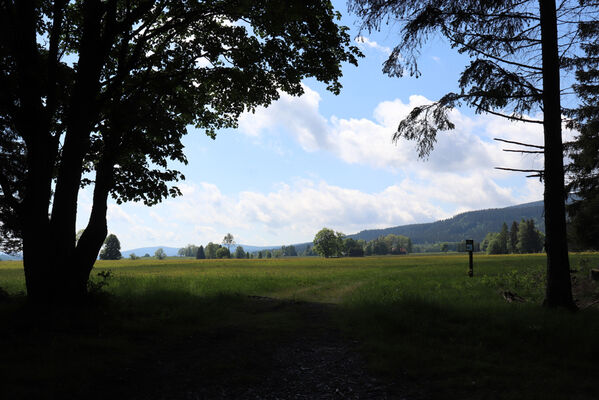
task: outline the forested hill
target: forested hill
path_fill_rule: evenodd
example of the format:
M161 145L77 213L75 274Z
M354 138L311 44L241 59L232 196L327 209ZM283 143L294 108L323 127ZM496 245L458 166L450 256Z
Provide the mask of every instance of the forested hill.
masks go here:
M353 235L348 235L349 238L357 239L372 240L380 236L390 234L409 236L414 244L446 242L455 242L467 239L473 239L478 242L482 241L488 232L499 232L504 221L509 227L512 221L519 221L523 219L533 219L538 229L544 232L543 201L538 201L504 208L472 211L459 214L451 218L431 223L414 224L381 229L365 230Z

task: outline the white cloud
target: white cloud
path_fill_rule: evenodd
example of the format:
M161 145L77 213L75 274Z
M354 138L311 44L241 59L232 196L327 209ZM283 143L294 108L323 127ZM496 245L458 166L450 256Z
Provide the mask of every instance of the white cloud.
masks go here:
M373 41L366 37L362 36L358 36L355 38L355 42L359 44L362 44L368 47L376 50L381 52L385 55L387 56L391 54L391 50L389 47L383 46L379 44L375 41Z
M299 97L282 94L280 99L268 108L258 108L254 114L244 113L240 120L240 132L259 138L274 133L287 132L293 136L304 150L312 152L319 150L329 152L349 164L358 164L394 171L412 172L420 170L426 162L426 169L461 174L474 170L486 170L490 177L502 177L493 168L500 166L527 169L537 169L542 167L542 156L503 152L505 144L491 140L495 137L532 143L542 143L542 126L535 124L514 123L500 117L488 116L469 117L454 109L449 116L457 128L452 131L438 133L436 146L427 161L418 160L415 142L401 139L394 146L390 140L400 121L416 106L431 103L425 97L417 95L410 96L407 104L399 100L381 102L373 111L372 118L347 119L331 116L328 120L319 113L320 95L305 85L305 94Z
M518 193L509 188L499 186L480 172L464 176L448 173L422 171L413 178L408 177L377 192L370 193L329 184L325 182L302 179L279 184L269 192L245 191L230 195L224 195L216 184L205 182L181 185L184 196L168 200L150 209L126 205L117 207L122 210L109 220L110 231L116 233L125 248L155 245L183 246L188 243L206 244L210 241L218 242L228 232L233 233L238 243L258 245L276 245L310 241L318 230L324 226L349 234L370 228L379 228L444 219L462 211L500 206L538 199L538 186L534 185ZM156 220L156 215L164 220Z

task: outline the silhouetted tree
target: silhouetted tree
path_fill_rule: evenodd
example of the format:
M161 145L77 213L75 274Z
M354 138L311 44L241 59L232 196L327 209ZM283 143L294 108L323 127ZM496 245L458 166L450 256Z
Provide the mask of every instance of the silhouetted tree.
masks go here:
M575 59L577 83L574 89L580 100L580 105L576 109L570 110L569 115L572 119L569 126L579 131L575 140L569 145L569 155L572 161L567 168L570 180L567 188L572 194L571 203L568 207L569 216L571 220L569 230L570 237L569 242L578 250L592 249L599 250L599 20L579 24L581 35L585 40L583 47L583 53Z
M117 260L122 258L120 251L121 246L119 241L116 235L111 234L106 237L104 242L104 246L100 253L99 258L103 260Z
M235 127L240 113L270 104L283 92L300 96L304 77L312 77L327 84L329 91L339 93L342 62L356 63L358 52L345 28L334 23L341 17L326 0L252 1L198 0L164 1L85 0L81 1L0 1L0 233L2 246L11 246L22 238L26 287L30 300L69 302L85 295L89 274L107 233L106 213L109 194L119 203L139 200L150 206L181 192L168 184L183 178L182 173L168 167L168 160L186 163L181 138L192 124L214 139L218 129ZM75 244L77 200L80 187L94 184L94 194L89 222L79 241Z

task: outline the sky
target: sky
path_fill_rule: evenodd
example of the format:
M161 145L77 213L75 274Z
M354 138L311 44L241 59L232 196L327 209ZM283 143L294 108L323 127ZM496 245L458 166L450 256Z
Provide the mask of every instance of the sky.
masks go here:
M382 64L397 41L398 34L390 29L379 33L360 32L357 20L346 12L345 1L334 1L335 6L344 15L341 24L351 27L350 34L366 57L359 60L359 66L343 65L342 92L336 96L325 90L325 85L312 79L304 80L304 95L295 98L284 94L272 105L241 116L238 129L221 130L213 141L200 130L190 127L184 141L189 164L178 166L187 179L177 184L184 195L151 207L138 203L117 204L108 200L108 230L119 238L123 250L154 246L182 247L188 244L220 243L226 233L231 233L239 245L276 246L312 241L317 231L325 226L348 235L362 230L436 221L465 211L508 206L542 199L543 185L538 179L525 178L524 174L495 170L497 166L527 169L542 168L542 156L503 152L505 144L493 141L493 137L542 144L542 125L515 123L498 117L476 114L469 108L454 110L450 118L457 128L440 134L434 150L426 160L419 159L414 143L402 140L394 144L391 139L399 123L413 107L433 101L450 91L456 91L458 75L469 60L453 51L441 38L432 38L422 50L419 62L421 78L390 78L382 73ZM84 228L91 209L91 190L85 189L80 192L77 229Z

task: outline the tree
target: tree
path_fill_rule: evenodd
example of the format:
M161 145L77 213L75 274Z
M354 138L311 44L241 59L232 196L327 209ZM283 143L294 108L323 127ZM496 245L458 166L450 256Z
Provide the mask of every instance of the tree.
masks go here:
M330 91L339 93L342 62L355 63L360 53L351 43L347 28L335 25L340 16L326 0L291 0L284 3L269 1L212 0L152 1L95 0L79 1L0 1L0 188L0 228L3 246L22 246L27 293L31 300L42 302L71 302L85 295L90 272L107 233L107 199L109 195L119 203L139 200L150 206L181 191L168 183L183 179L182 173L169 167L170 160L186 163L181 138L192 124L214 139L219 129L234 127L241 112L270 104L283 92L300 96L304 77L312 77L327 84ZM75 224L79 188L93 184L93 202L87 227L75 245Z
M196 246L192 244L188 244L187 246L178 250L178 255L184 257L195 257L197 253L198 249L197 246Z
M502 228L497 238L499 246L499 251L501 251L497 254L507 254L508 252L508 242L509 236L507 224L505 222L502 224Z
M209 242L205 248L205 252L206 258L211 259L217 258L216 257L216 252L220 247L221 249L221 245L213 243L214 242Z
M196 259L205 259L206 257L203 246L201 245L197 248Z
M520 253L536 253L542 251L543 247L543 238L541 233L536 229L535 225L534 220L530 219L531 220L522 220L519 225L518 236L518 249Z
M150 254L149 253L145 253L143 257L145 258L149 258L150 256Z
M225 258L231 258L231 254L228 248L224 247L221 247L216 250L216 255L215 253L216 258L220 259Z
M496 237L489 242L487 249L487 254L504 254L502 251L502 245L498 237Z
M140 258L136 255L134 254L136 253L131 253L129 257L130 257L131 260L136 260Z
M314 251L320 255L326 258L333 256L337 256L341 253L343 245L343 239L344 235L339 232L335 233L335 231L327 228L323 228L316 234L313 241L314 247Z
M569 234L569 242L576 250L599 249L599 43L599 20L579 24L581 36L588 40L583 47L583 54L574 61L578 83L573 87L580 100L580 106L567 113L572 119L568 126L579 131L575 140L569 145L568 154L572 161L567 168L569 179L568 190L572 195L572 203L567 207L570 219Z
M155 251L154 256L155 258L159 260L165 259L167 257L166 254L162 248L159 248Z
M230 250L231 245L234 245L235 243L233 235L229 233L227 233L224 237L222 241L222 244L226 246Z
M361 244L357 241L351 238L348 238L343 241L343 247L345 255L349 256L350 257L363 257L364 255L364 250Z
M117 260L122 258L120 251L121 246L119 241L116 235L111 234L106 237L104 242L104 246L99 256L101 260Z
M237 246L236 250L235 251L235 258L241 259L245 258L245 252L242 246Z
M399 125L393 140L404 138L418 141L419 157L426 157L433 148L438 131L453 129L454 125L448 118L448 111L464 103L475 108L476 112L502 116L512 120L543 124L544 135L544 168L532 173L545 181L544 195L547 259L547 284L544 305L551 307L576 308L572 296L566 235L565 202L561 108L560 67L568 66L570 54L576 51L576 33L574 27L581 18L597 11L595 2L562 1L558 11L554 0L500 0L492 1L460 0L373 0L349 0L350 8L363 19L363 29L379 29L383 22L400 27L401 39L384 65L383 71L390 76L420 75L417 62L420 46L437 33L442 35L461 53L467 54L472 60L459 79L460 92L447 94L432 104L416 107ZM524 116L535 111L543 112L543 121L538 121ZM561 30L558 36L558 12Z
M449 246L448 243L442 243L441 246L441 251L443 252L447 252L449 250Z
M510 253L516 253L518 250L517 244L518 242L518 229L519 229L517 221L513 221L509 232L509 238L508 249Z
M291 245L289 246L282 246L281 251L282 249L283 256L289 257L296 256L297 256L297 251L295 247L296 246Z

